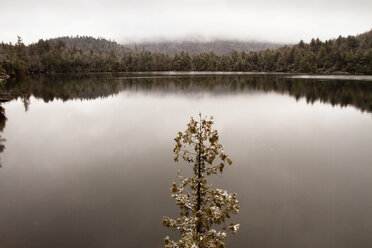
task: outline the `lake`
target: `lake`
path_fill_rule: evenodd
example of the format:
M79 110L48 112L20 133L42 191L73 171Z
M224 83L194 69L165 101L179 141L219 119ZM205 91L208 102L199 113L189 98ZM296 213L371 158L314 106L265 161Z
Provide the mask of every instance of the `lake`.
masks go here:
M212 185L238 194L241 210L234 220L242 226L237 235L227 237L227 247L269 248L273 247L372 248L372 77L290 75L286 74L213 73L134 73L121 74L54 75L35 77L16 82L9 81L0 86L0 91L10 100L3 103L0 118L2 145L0 176L0 248L47 248L66 247L70 248L163 247L163 238L168 235L176 239L176 233L162 226L162 216L178 217L178 210L169 190L173 181L177 181L177 170L182 167L185 172L189 169L184 163L174 163L172 151L177 131L184 131L191 116L197 117L199 112L215 118L215 128L220 132L220 142L233 160L233 165L225 170L223 175L211 178Z

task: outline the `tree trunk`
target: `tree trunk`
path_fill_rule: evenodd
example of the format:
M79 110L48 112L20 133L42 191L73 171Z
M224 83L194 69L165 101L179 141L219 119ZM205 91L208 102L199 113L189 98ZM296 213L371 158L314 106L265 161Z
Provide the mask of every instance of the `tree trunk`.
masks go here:
M200 124L199 131L199 142L198 161L198 178L197 195L197 211L200 211L201 207L201 150L202 142L201 129L202 131L201 117L200 119L199 126ZM200 217L201 217L198 213L198 218L197 229L197 233L201 233L201 224Z

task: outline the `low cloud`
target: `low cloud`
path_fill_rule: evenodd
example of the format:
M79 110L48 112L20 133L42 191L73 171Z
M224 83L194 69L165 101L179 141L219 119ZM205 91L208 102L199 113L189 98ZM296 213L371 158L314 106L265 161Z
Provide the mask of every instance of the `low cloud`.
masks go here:
M173 1L169 0L158 1L152 0L101 1L93 0L89 1L81 0L50 1L42 0L33 1L14 0L10 1L0 1L0 22L4 24L0 36L0 41L9 42L15 42L17 35L21 35L26 43L34 42L41 38L47 38L70 35L87 35L97 37L103 37L121 42L149 40L156 39L181 39L185 38L212 39L231 39L265 41L288 43L297 42L301 39L308 41L313 37L324 39L334 38L340 35L351 35L369 31L372 27L372 16L369 11L372 7L372 1L358 0L352 2L344 0L335 1L329 0L319 1L288 0L278 1L270 0L262 1L254 0L250 1L232 0L227 1L217 0L206 0L202 1L188 0Z

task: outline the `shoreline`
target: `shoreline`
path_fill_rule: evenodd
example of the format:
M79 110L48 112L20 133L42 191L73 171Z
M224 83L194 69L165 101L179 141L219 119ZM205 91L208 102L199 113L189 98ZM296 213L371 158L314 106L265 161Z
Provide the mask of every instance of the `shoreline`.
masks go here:
M110 71L95 72L49 72L29 74L17 77L18 76L10 76L4 73L0 73L0 81L4 81L7 79L16 80L29 77L40 76L67 75L78 75L113 74L142 75L152 75L175 76L206 76L219 75L223 76L234 75L285 75L291 76L287 78L319 79L336 79L340 76L340 79L351 80L365 80L372 81L372 74L355 74L340 72L327 73L323 72L311 73L289 72L279 72L247 71Z

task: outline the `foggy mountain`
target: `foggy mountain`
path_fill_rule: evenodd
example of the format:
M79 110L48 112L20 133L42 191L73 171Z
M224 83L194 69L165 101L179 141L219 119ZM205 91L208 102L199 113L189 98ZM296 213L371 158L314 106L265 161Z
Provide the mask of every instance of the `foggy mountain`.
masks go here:
M246 51L246 52L280 48L285 45L278 43L244 41L228 40L200 41L172 41L150 42L146 42L122 44L102 38L95 38L87 36L79 36L69 37L64 37L54 38L49 40L52 44L57 42L58 40L63 41L68 48L75 47L84 51L89 51L90 49L96 53L108 53L112 50L120 56L129 49L133 51L146 51L157 52L172 55L183 51L188 53L191 55L203 53L207 53L212 51L219 55L226 55L230 54L232 50L236 50L238 52Z
M188 53L191 55L203 53L207 53L212 51L219 55L225 55L230 54L232 50L239 52L245 51L245 52L266 50L267 49L275 49L284 46L284 44L277 43L259 42L248 41L226 40L216 40L212 41L171 41L151 42L133 43L125 45L129 48L133 50L157 52L172 55L179 53L183 51Z

